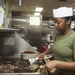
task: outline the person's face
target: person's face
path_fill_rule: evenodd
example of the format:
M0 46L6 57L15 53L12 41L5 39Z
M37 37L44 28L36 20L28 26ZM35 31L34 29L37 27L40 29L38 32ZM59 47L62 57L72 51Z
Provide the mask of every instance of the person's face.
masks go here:
M63 33L66 29L68 25L68 20L67 20L64 18L55 18L54 21L55 26L57 30L61 33Z

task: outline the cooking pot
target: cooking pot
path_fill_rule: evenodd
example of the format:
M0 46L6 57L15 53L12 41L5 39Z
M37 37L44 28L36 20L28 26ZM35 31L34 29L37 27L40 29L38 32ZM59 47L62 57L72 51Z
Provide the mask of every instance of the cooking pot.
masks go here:
M21 59L26 60L27 59L36 58L38 56L38 52L29 50L29 51L22 52L21 55Z

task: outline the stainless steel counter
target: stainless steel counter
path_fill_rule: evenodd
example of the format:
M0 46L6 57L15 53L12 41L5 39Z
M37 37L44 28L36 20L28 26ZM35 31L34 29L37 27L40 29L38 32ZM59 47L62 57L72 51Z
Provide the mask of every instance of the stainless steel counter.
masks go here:
M0 75L43 75L40 73L0 73Z

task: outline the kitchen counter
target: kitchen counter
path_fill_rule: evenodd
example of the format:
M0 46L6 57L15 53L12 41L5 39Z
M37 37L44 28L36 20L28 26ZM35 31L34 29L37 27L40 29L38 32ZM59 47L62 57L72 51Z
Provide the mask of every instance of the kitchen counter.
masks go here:
M43 74L37 73L0 73L0 75L41 75Z

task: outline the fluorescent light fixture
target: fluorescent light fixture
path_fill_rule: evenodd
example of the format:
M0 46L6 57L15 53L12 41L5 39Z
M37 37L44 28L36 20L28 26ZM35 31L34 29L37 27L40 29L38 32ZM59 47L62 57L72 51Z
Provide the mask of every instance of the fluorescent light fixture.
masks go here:
M35 11L40 12L44 9L41 7L37 7L35 10Z
M40 13L34 13L34 16L40 16Z

